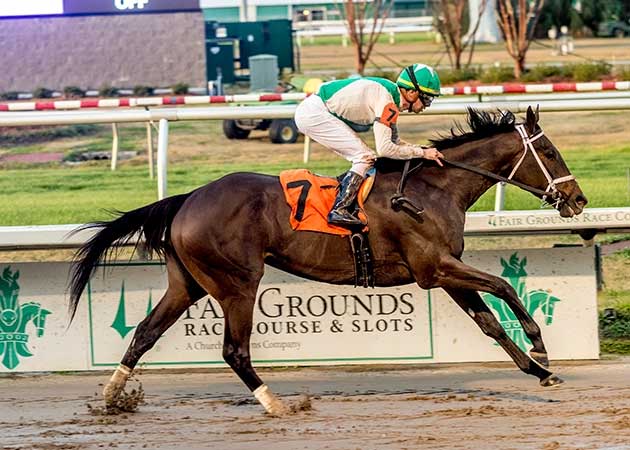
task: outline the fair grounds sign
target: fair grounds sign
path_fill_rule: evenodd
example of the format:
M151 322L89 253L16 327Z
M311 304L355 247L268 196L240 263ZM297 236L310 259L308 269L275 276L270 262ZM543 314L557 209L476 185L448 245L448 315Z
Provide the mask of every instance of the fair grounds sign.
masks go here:
M252 342L252 353L256 365L298 365L496 361L509 360L506 354L479 330L475 324L440 290L424 291L414 285L391 288L364 289L310 282L269 268L258 293ZM4 264L0 265L0 372L83 370L104 369L116 366L131 340L136 326L155 306L166 287L165 267L156 263L130 263L99 268L82 299L74 322L69 328L65 290L69 267L68 263L40 263ZM503 277L515 288L521 300L540 326L552 359L598 359L595 267L593 248L570 248L472 252L464 256L467 263ZM215 367L224 365L222 355L223 314L216 300L206 297L187 310L141 362L148 367ZM489 295L483 297L514 341L526 351L529 343L518 322L502 301Z

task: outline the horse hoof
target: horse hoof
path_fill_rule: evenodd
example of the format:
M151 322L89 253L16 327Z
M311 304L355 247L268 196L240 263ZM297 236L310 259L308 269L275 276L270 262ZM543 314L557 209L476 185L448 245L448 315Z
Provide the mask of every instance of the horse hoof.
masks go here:
M107 408L112 407L116 405L119 397L124 388L127 381L131 373L131 369L121 364L117 368L112 375L108 383L103 390L103 395Z
M541 380L540 383L541 386L546 387L556 386L561 384L565 382L562 379L555 375L551 375L546 378Z
M547 354L547 353L536 352L534 351L530 351L530 357L536 361L538 363L544 367L547 368L549 367L549 360Z
M116 406L118 400L120 395L124 388L124 384L113 383L109 382L105 387L103 391L103 396L105 403L106 407L110 408L111 407Z
M289 408L279 399L273 394L267 385L264 384L260 386L253 392L255 397L261 404L265 409L268 414L274 417L281 417L286 415L291 412Z

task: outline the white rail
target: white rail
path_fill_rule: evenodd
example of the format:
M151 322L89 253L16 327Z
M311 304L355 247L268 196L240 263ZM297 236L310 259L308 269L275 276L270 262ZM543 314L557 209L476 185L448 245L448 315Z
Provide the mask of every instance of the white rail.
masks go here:
M93 110L10 112L0 114L0 126L66 125L72 124L123 123L157 121L164 119L169 121L192 120L255 119L292 118L297 105L267 105L266 106L198 107L161 108L141 110ZM421 114L426 115L465 114L468 106L484 111L509 110L516 113L525 112L529 106L539 106L541 112L624 110L630 109L630 98L587 99L576 100L521 100L482 102L457 102L436 100L431 108Z
M164 198L167 194L167 172L168 126L169 121L191 120L256 119L269 119L292 118L297 105L268 105L266 106L229 107L193 107L163 108L140 110L95 110L55 111L7 112L0 115L0 126L66 125L79 124L149 122L160 122L157 162L158 198ZM542 112L615 110L630 110L630 98L609 98L605 99L522 101L455 103L436 101L432 107L422 114L431 115L464 114L469 106L483 111L509 110L516 113L526 111L529 106L539 106ZM310 150L305 146L305 160Z
M623 233L630 232L630 208L589 208L580 215L572 218L562 218L556 210L481 212L466 213L465 236L516 235L565 234L605 232ZM0 227L0 250L27 250L61 248L75 248L80 246L95 234L93 230L82 231L71 236L71 232L78 228L81 224L65 224L63 225ZM135 244L135 240L130 240L129 245Z

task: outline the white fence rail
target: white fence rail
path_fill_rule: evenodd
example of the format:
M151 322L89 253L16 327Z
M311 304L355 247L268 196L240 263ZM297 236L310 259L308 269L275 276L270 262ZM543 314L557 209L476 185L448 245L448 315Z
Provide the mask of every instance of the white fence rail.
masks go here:
M520 235L563 234L577 234L590 235L597 232L612 233L623 233L630 232L630 208L589 208L580 215L572 218L562 218L556 210L481 212L467 213L465 231L465 236ZM93 236L94 230L84 230L71 236L70 233L81 224L66 224L62 225L26 226L0 227L0 250L28 250L60 248L75 248L80 246ZM134 245L136 241L132 239L129 244Z
M122 123L141 122L159 122L157 165L157 189L159 198L167 197L167 161L169 121L196 120L251 119L269 119L290 118L294 116L296 105L268 105L266 106L231 107L196 107L162 108L139 110L84 110L56 112L41 111L23 112L8 112L0 115L0 126L66 125L73 124ZM434 105L422 114L433 115L464 114L469 106L483 111L508 110L517 113L526 111L529 106L539 106L542 112L581 111L626 110L630 109L630 98L609 98L600 99L521 101L457 103L435 101ZM306 163L310 152L309 140L306 140L304 152Z

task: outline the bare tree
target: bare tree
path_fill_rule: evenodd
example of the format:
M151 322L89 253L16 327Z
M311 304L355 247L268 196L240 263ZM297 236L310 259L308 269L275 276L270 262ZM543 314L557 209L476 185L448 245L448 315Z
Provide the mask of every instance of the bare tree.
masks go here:
M436 28L442 39L452 67L457 70L462 69L462 56L468 47L469 49L468 59L465 66L470 65L475 45L475 36L488 0L481 0L477 17L466 20L465 12L468 0L435 0L435 22ZM471 25L467 27L465 25L467 21ZM463 36L466 32L466 28L468 28L467 36Z
M499 17L498 18L498 23L503 33L505 39L506 49L515 62L514 69L514 75L518 80L525 69L525 59L542 8L546 0L497 0Z
M344 0L343 5L343 14L347 31L351 41L355 48L355 63L357 72L363 76L365 67L370 58L371 53L376 42L381 33L394 1L380 0L375 0L371 1L365 0Z

